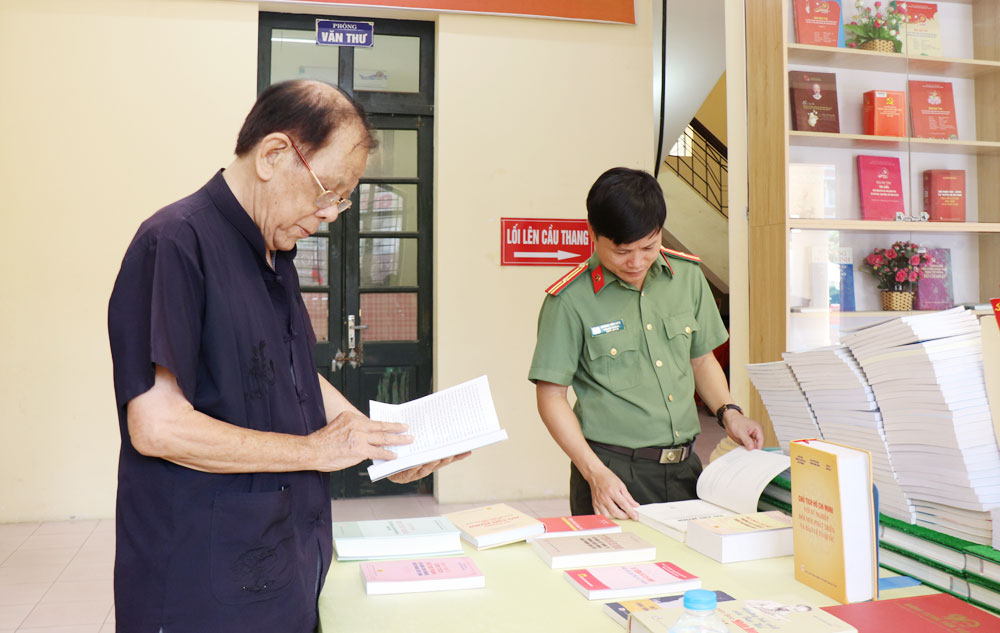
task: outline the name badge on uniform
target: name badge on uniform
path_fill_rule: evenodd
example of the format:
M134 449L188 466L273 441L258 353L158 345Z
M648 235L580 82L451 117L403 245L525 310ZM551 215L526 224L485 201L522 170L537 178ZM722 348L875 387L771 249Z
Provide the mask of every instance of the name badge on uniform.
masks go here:
M624 329L624 325L623 320L617 320L617 321L590 327L592 338L603 334L619 331Z

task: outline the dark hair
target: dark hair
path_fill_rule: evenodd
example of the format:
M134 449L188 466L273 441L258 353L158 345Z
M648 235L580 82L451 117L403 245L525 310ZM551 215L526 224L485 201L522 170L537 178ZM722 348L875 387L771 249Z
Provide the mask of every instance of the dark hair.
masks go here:
M666 207L660 185L652 175L645 171L618 167L604 172L591 187L586 202L589 223L596 234L607 238L616 244L632 243L650 235L663 227L666 217Z
M245 156L268 134L279 132L289 135L307 154L324 146L334 132L346 124L359 123L366 132L369 149L374 149L378 143L372 134L372 128L361 106L337 87L311 80L291 80L271 85L262 92L247 116L239 133L235 150L237 156Z

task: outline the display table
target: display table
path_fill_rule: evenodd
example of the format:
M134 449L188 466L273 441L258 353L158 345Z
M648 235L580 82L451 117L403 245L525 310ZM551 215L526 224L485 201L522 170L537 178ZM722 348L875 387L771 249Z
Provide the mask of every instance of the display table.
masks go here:
M358 562L333 562L319 602L322 633L406 632L411 633L448 632L503 633L525 632L580 633L620 633L624 630L602 611L605 600L588 600L563 578L563 570L550 569L524 541L478 552L463 541L466 556L473 558L486 577L486 588L469 590L367 596L364 591ZM768 599L805 602L817 606L837 604L833 600L794 580L792 556L723 565L644 525L630 521L620 521L624 531L631 531L657 546L657 561L669 561L700 577L704 589L723 590L738 599ZM934 589L919 585L882 592L881 598L889 598L936 593Z

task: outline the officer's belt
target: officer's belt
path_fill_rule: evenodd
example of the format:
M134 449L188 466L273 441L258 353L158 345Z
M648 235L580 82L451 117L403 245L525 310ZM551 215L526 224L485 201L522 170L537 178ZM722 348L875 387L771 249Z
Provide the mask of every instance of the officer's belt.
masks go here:
M688 458L692 448L693 442L678 446L662 447L645 447L635 449L588 440L589 444L620 454L628 456L634 459L642 459L654 461L663 464L678 463Z

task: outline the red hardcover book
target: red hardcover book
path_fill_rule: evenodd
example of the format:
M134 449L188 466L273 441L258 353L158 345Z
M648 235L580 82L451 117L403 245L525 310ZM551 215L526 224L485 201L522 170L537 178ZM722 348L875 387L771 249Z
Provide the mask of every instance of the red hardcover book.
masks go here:
M904 631L908 633L944 633L1000 631L1000 618L948 594L939 593L929 595L820 607L825 611L857 628L858 633L886 633L892 631Z
M863 94L863 133L868 135L887 136L906 136L905 93L898 91L871 90Z
M862 218L866 220L895 220L897 212L905 212L904 207L900 161L897 157L858 155L858 177L861 199Z
M841 24L841 7L838 0L793 0L793 9L796 39L796 43L837 47L839 44Z
M789 71L790 98L793 129L801 131L810 131L840 133L839 115L836 86L836 75L832 73Z
M965 222L965 170L925 170L923 174L923 209L929 216L930 221Z
M930 258L930 262L922 266L923 276L917 283L917 289L915 298L914 309L919 310L945 310L954 307L953 288L951 265L950 248L932 248L927 250L927 254Z
M545 525L545 532L532 538L537 539L566 536L612 533L621 532L621 526L602 515L573 515L567 516L538 518Z
M913 136L919 138L952 139L958 139L952 84L947 82L909 81L909 85Z

